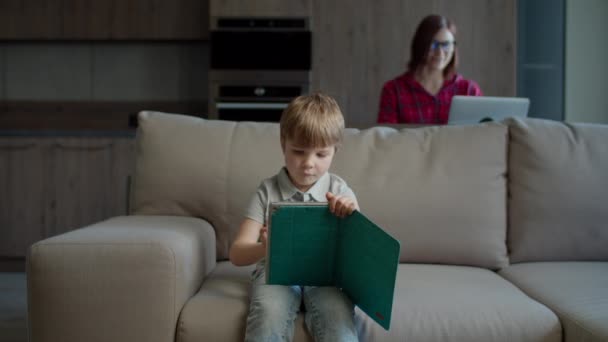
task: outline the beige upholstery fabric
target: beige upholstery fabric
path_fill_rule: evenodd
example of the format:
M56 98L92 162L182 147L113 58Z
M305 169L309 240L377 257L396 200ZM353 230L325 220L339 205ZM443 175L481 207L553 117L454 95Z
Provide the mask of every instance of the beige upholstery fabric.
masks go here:
M561 327L556 316L544 306L532 300L515 287L493 272L477 268L453 266L403 264L399 266L391 329L387 332L357 309L357 318L361 341L434 341L481 341L556 342L561 341ZM226 262L219 262L217 268L206 280L198 294L187 303L180 317L177 341L182 342L209 341L242 341L247 313L250 268L237 268ZM304 329L303 316L301 313L296 324L295 341L312 341Z
M185 306L180 317L178 328L177 341L182 342L215 341L243 341L247 314L249 305L250 275L255 267L234 267L229 261L219 262L213 273L208 276L200 290ZM313 341L306 329L302 313L295 322L294 341Z
M387 332L367 318L362 323L360 335L363 341L408 341L425 342L458 341L479 342L516 341L520 342L531 341L541 342L561 341L561 326L555 314L541 304L532 300L514 286L493 272L478 268L458 266L399 264L395 298L393 306L391 329Z
M506 247L506 126L498 124L472 126L410 129L376 128L362 131L348 130L344 143L338 152L332 170L347 181L358 197L364 214L377 222L402 242L401 261L472 265L497 269L507 264ZM243 217L243 209L262 179L274 175L283 164L279 140L279 124L212 121L190 117L143 111L139 118L137 170L133 190L133 209L136 214L166 214L202 217L212 223L217 235L218 259L227 258L229 245Z
M535 119L522 120L510 120L509 169L509 188L510 192L509 207L509 245L511 253L511 262L534 261L555 261L608 260L608 138L608 125L571 124Z
M483 125L452 127L438 127L396 130L384 127L360 131L352 130L347 134L342 148L336 156L333 170L345 179L357 195L363 212L401 242L401 262L440 263L478 266L497 269L507 264L506 237L506 148L507 128L499 124Z
M540 262L513 265L501 271L501 275L518 286L534 299L543 303L557 314L563 326L565 342L593 342L608 341L608 263L604 262Z
M153 216L118 217L75 231L36 243L31 247L28 257L28 322L31 341L113 341L117 342L148 341L173 341L178 315L183 305L198 289L205 275L215 268L215 233L208 223L198 218Z
M132 210L134 214L155 215L176 215L201 217L212 223L217 235L217 258L227 259L230 242L238 230L238 226L242 218L242 208L263 179L277 172L281 166L282 159L277 126L272 124L238 123L215 120L205 120L188 116L150 112L142 112L139 116L139 126L137 136L137 159L132 192Z

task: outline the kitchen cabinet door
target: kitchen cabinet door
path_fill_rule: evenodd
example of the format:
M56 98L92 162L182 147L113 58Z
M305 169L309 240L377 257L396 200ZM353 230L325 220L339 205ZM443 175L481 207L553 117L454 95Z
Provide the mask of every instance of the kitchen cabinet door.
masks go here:
M242 0L211 0L210 7L211 18L224 17L310 17L312 12L313 0L260 0L256 1Z
M49 162L48 156L45 152L44 143L38 139L28 138L0 138L0 257L22 257L30 244L45 237L44 226L44 215L49 185L45 180Z
M176 0L172 1L152 0L2 0L0 4L0 39L7 40L208 40L208 32L209 4L208 0Z
M27 248L34 242L116 216L128 214L128 187L134 164L134 138L99 137L5 138L0 139L0 243L0 257L17 258L26 256Z
M129 143L124 139L110 138L56 138L48 146L50 161L47 177L50 184L45 216L45 230L46 236L51 236L75 229L118 215L125 215L127 211L128 178L131 169L126 158L121 158L120 153L128 153L124 145Z

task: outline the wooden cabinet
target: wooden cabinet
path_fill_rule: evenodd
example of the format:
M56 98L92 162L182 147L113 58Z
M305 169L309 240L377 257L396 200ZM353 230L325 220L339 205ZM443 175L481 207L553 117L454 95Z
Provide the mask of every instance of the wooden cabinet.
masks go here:
M209 35L209 0L102 0L2 0L0 4L0 39L15 40L28 40L33 39L52 40L207 40Z
M48 185L45 181L45 174L49 163L48 156L40 142L35 139L26 138L20 139L0 138L0 257L13 257L24 256L27 248L30 244L44 237L46 202L45 189Z
M313 0L260 0L256 1L244 0L211 0L210 5L210 13L212 18L223 17L311 17Z
M24 138L2 137L0 141L0 203L0 257L25 257L28 246L39 240L94 223L113 216L128 214L128 182L133 170L134 156L134 139L126 137L72 137Z
M62 1L50 0L2 0L0 3L0 39L42 39L60 36L62 29L62 7L57 5Z

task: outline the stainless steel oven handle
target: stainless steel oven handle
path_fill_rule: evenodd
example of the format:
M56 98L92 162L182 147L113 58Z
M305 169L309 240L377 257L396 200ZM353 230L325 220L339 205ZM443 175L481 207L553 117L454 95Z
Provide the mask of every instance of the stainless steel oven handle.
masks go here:
M289 105L286 103L274 103L252 102L237 102L239 103L231 102L219 102L215 104L217 109L284 109Z

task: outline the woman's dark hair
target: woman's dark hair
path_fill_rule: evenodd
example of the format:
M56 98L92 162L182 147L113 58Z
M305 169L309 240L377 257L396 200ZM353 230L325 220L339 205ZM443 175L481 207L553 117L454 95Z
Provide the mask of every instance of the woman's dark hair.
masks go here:
M456 37L456 29L453 23L446 17L439 15L429 15L423 19L417 28L412 42L410 60L408 63L408 71L415 72L417 68L425 64L433 39L433 38L441 29L446 28ZM456 68L458 61L457 47L454 45L453 55L451 60L444 70L444 77L450 77L456 72Z

